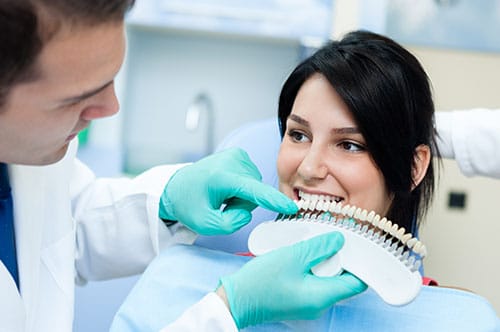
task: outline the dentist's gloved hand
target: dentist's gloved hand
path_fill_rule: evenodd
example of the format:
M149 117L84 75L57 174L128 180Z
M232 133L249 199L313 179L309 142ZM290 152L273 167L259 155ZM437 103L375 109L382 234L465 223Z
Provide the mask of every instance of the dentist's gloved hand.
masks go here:
M238 328L242 329L248 326L272 321L314 319L319 317L323 312L338 301L355 295L364 291L367 287L364 283L350 273L346 272L338 276L328 277L320 277L313 275L310 269L315 265L338 252L343 245L344 239L341 233L331 232L298 243L292 246L281 248L253 259L232 275L221 278L221 286L216 292L222 298L226 297L232 315Z
M197 162L178 170L167 183L160 201L159 217L162 219L179 221L195 232L204 235L229 234L239 229L251 220L251 211L259 206L284 214L292 214L297 212L297 206L292 200L271 186L262 183L260 173L244 150L237 148L232 148L207 157ZM225 207L220 209L224 203Z

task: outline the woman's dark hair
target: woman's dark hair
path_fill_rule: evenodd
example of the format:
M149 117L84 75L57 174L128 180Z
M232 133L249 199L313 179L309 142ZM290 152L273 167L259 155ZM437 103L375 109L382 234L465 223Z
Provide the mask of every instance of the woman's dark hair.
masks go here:
M0 5L0 43L1 47L0 54L0 107L2 107L10 90L15 84L30 80L36 77L36 70L35 66L36 60L44 45L59 28L62 24L85 25L91 26L96 24L122 20L125 14L133 5L135 0L1 0Z
M329 42L295 68L285 82L281 92L279 102L278 119L282 138L286 130L286 121L291 112L298 91L305 81L313 75L319 73L325 77L345 103L354 117L358 127L365 139L369 153L384 176L386 187L394 196L387 218L415 234L422 218L428 210L434 192L435 174L432 159L425 176L419 185L413 190L412 170L414 165L416 147L422 144L429 146L432 154L439 156L435 140L436 134L434 126L434 106L431 89L428 77L418 60L409 52L396 42L386 37L366 31L353 31L338 41Z

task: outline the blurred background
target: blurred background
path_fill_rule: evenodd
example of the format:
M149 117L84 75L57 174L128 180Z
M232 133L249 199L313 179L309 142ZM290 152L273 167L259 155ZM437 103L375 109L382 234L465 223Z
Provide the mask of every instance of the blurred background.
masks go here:
M406 46L421 60L433 84L436 106L439 111L482 107L500 108L500 0L171 0L138 0L127 18L128 50L125 63L115 82L122 110L113 117L98 121L80 135L81 145L79 156L101 176L134 175L156 164L195 161L209 153L232 130L246 123L276 116L278 97L282 82L296 65L325 41L355 29L365 29L387 35ZM445 161L434 206L421 232L421 239L428 245L429 255L424 264L426 274L444 285L466 288L488 299L500 314L500 288L496 284L500 277L500 249L495 246L500 230L500 219L492 209L500 196L500 181L483 178L464 178L453 161ZM138 277L131 277L111 281L95 282L76 288L75 331L107 331L114 314Z

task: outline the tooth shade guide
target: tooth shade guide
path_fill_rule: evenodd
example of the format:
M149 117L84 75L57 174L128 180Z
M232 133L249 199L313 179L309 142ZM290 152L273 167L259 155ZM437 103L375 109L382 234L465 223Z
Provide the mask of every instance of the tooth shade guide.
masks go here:
M410 249L422 258L427 255L426 247L409 233L405 233L405 228L397 225L384 217L382 218L373 211L369 211L347 204L343 206L340 202L336 202L328 196L324 195L313 195L300 192L299 195L302 199L295 201L300 211L293 217L300 219L312 219L327 223L339 224L343 227L350 227L352 222L360 224L359 230L365 233L369 231L372 238L377 233L379 238L383 238L385 241L387 237L392 241L396 242ZM280 219L286 218L290 220L290 216L284 216ZM348 223L345 219L347 217L351 218ZM355 228L353 224L351 228Z
M344 235L345 241L343 248L333 257L312 268L313 273L320 276L330 276L345 270L349 271L357 276L373 289L386 302L393 305L403 305L415 298L421 288L421 276L418 271L421 261L411 254L408 248L389 234L367 222L363 222L341 214L324 213L316 211L302 211L295 216L288 216L281 221L260 223L249 236L249 250L257 256L280 247L298 242L327 232L338 231ZM425 246L421 245L420 250L425 250ZM419 247L415 241L414 246Z

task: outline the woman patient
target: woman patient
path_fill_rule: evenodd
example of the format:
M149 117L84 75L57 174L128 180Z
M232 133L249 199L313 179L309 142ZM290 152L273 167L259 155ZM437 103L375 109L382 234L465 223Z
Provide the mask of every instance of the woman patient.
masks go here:
M278 120L282 139L277 162L280 190L293 199L321 197L371 210L386 217L413 234L417 233L419 225L431 202L434 186L434 170L431 159L436 155L435 132L433 125L434 106L428 77L417 59L405 49L390 39L368 32L359 31L348 34L341 40L329 42L295 68L284 84L279 100ZM198 261L186 257L183 262L175 255L161 255L148 269L115 319L115 326L122 327L133 321L144 321L141 331L147 330L146 326L160 327L176 317L175 305L188 299L194 303L203 295L201 290L214 290L219 279L225 287L226 274L230 274L250 258L211 252L204 248L191 247L187 251L191 255L203 257ZM169 281L177 274L184 279L194 278L193 289L161 290L172 286ZM320 325L302 326L298 330L329 329L328 317ZM152 306L162 306L164 310L160 315L151 315ZM290 330L293 323L273 326L275 330ZM149 312L141 317L140 310ZM186 267L187 263L200 266ZM152 320L162 321L155 325ZM166 251L176 252L174 248Z
M375 211L415 234L419 223L431 202L434 186L434 170L431 162L436 146L433 122L434 106L427 76L420 64L410 53L389 39L366 32L358 32L347 35L342 41L329 43L295 69L285 83L280 96L278 116L282 139L277 164L280 191L297 200L302 193L326 195L333 200Z

